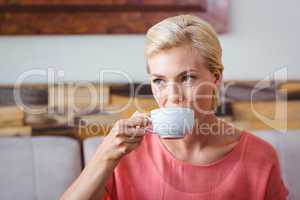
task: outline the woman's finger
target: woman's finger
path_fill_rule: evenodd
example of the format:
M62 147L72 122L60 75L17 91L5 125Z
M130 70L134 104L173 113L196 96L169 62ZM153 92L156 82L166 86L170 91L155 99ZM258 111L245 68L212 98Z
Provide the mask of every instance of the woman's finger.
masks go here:
M142 115L138 115L140 116L135 116L131 118L128 119L126 123L127 126L133 127L140 126L138 127L143 127L148 125L150 121L149 120L146 116Z
M143 139L143 137L141 136L139 137L125 137L124 140L125 143L132 143L130 144L136 143L140 143Z
M142 136L146 134L145 128L137 128L127 127L122 130L118 130L116 133L117 138L119 136L135 137L137 137Z
M119 149L123 155L128 153L135 149L136 148L140 145L140 142L135 142L137 143L123 143L123 144Z

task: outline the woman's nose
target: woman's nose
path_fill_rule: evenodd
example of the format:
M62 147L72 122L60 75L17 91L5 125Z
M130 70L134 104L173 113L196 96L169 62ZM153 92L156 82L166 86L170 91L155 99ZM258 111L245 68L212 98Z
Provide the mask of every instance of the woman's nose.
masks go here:
M166 106L176 106L182 103L183 100L182 91L181 87L177 84L175 83L171 83L167 85L167 99L165 107Z

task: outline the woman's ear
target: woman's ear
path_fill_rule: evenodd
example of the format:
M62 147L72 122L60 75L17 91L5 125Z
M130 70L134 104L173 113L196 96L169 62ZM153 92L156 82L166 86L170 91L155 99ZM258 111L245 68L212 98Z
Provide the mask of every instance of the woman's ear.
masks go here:
M222 74L221 70L217 69L216 69L214 73L214 76L215 78L214 82L217 86L221 86L220 85L222 81Z

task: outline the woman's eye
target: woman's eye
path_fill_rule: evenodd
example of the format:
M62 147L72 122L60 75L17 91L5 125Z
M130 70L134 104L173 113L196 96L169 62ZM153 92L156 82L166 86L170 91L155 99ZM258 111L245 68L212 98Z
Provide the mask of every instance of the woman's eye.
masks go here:
M182 80L184 82L188 82L189 83L193 81L196 77L192 75L187 75L183 77Z
M161 79L155 79L151 81L156 85L162 85L163 84L163 80Z

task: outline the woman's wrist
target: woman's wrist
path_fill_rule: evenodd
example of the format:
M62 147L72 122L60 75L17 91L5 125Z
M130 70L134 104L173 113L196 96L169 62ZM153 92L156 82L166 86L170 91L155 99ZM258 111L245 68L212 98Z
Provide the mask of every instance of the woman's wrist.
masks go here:
M92 159L96 162L98 166L104 167L110 169L112 169L113 170L117 165L119 161L120 160L112 158L107 155L103 154L101 151L97 151L94 155Z

